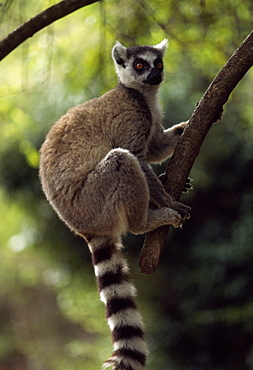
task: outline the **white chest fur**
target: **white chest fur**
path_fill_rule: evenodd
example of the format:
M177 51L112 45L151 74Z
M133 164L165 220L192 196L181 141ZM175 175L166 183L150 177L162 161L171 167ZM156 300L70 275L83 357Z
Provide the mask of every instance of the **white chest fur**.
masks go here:
M145 89L145 91L143 91L143 94L148 105L152 116L153 126L161 123L163 115L162 109L159 103L158 102L158 88L155 88L153 87L149 89Z

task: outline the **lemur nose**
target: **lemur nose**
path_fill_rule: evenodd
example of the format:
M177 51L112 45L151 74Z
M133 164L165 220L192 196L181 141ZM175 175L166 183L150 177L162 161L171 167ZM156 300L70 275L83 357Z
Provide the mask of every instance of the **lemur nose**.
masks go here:
M158 77L156 76L160 75L160 71L158 69L154 68L152 68L150 74L151 77Z
M162 82L162 78L161 73L158 69L154 68L152 68L150 73L147 78L147 83L151 85L157 85L161 83Z

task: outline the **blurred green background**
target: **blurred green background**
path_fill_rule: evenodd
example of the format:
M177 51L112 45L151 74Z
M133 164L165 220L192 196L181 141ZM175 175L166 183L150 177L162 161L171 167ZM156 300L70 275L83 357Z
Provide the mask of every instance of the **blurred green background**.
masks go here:
M253 0L148 0L112 1L107 0L81 9L36 34L2 61L0 71L0 342L0 370L98 370L111 351L110 336L105 320L103 304L99 301L89 253L84 241L74 235L59 221L42 194L38 174L39 155L38 150L49 128L68 108L113 88L117 82L110 51L116 39L128 47L137 44L156 44L166 37L171 41L165 59L165 78L160 99L164 109L166 127L188 118L209 84L233 52L252 29L253 11ZM183 201L192 206L192 216L182 230L170 230L167 248L156 273L151 276L142 275L137 267L143 237L128 236L124 241L133 276L139 291L138 303L145 319L150 350L148 370L240 370L253 369L253 96L253 71L251 70L238 85L226 105L222 120L214 125L205 141L191 173L195 189L183 197ZM8 0L1 4L1 38L23 22L54 3L49 0ZM158 174L164 170L163 165L154 167Z

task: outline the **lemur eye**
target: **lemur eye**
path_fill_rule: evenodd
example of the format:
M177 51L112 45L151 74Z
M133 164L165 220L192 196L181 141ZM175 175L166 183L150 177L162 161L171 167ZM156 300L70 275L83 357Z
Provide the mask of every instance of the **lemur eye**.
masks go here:
M156 64L156 68L159 69L163 69L163 63L162 62L159 62Z
M136 69L140 70L144 68L144 64L140 62L138 62L138 64L137 62L135 66L136 68Z
M141 73L146 70L149 66L149 64L145 61L139 58L135 60L133 64L134 69L138 72Z

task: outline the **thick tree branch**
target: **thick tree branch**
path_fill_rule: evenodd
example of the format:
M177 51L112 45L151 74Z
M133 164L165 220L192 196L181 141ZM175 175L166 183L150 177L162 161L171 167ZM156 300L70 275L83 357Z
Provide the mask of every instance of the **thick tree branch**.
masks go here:
M194 162L199 152L201 146L205 138L213 123L217 121L220 117L222 112L223 106L227 101L231 93L236 86L253 64L253 30L238 48L207 89L201 100L194 111L184 132L166 169L167 179L163 187L169 192L172 188L177 201L179 199ZM162 252L166 244L167 236L169 230L169 226L164 226L147 234L141 254L139 264L141 271L151 275L156 269Z
M6 57L13 50L27 39L35 34L35 33L49 25L55 21L62 18L71 13L85 6L102 0L64 0L59 3L52 6L40 13L23 24L17 28L0 41L0 61Z

